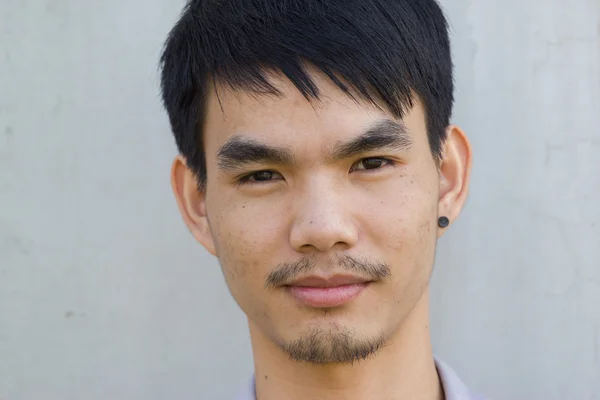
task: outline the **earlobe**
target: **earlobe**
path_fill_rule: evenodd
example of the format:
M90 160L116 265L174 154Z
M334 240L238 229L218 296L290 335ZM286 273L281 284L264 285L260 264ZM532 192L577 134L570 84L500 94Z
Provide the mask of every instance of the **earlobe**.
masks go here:
M454 221L460 213L466 200L468 192L472 159L472 150L468 139L462 129L455 125L451 125L447 127L447 138L445 143L443 156L440 167L440 184L438 208L438 214L441 216L446 216L450 221Z
M190 231L197 241L205 247L212 255L216 256L216 248L210 225L208 218L206 203L206 192L198 189L198 184L196 176L188 166L185 160L182 156L178 156L174 161L171 170L171 185L181 214L185 223Z

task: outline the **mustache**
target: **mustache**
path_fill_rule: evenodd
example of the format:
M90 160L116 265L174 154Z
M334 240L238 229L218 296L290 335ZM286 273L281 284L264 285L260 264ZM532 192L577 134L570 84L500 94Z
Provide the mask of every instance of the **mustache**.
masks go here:
M344 270L371 280L382 280L391 277L391 270L388 264L367 259L360 259L349 255L337 256L338 265ZM271 289L285 284L291 281L296 277L305 273L316 267L318 260L314 257L305 257L296 261L283 263L279 264L274 270L267 275L265 286L266 289Z

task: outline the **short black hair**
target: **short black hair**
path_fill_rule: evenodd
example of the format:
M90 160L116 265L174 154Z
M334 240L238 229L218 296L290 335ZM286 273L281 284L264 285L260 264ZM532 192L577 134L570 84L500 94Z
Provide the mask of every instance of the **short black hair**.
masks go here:
M319 99L319 89L306 71L307 64L316 67L352 98L364 100L389 111L400 119L412 105L416 94L425 109L429 145L435 160L439 162L453 106L453 69L447 19L436 0L191 0L186 5L180 18L167 37L160 61L162 99L168 114L178 149L198 179L199 187L204 189L206 182L206 167L202 128L209 85L224 84L236 89L268 94L280 94L269 82L266 72L270 70L284 74L308 100Z

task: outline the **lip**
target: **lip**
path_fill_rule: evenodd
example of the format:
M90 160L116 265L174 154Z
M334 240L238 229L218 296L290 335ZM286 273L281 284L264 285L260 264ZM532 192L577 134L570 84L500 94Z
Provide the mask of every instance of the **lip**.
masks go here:
M338 275L327 278L314 276L298 279L285 287L289 294L299 302L307 306L314 308L327 308L338 307L349 303L358 297L371 282L371 281L354 276Z

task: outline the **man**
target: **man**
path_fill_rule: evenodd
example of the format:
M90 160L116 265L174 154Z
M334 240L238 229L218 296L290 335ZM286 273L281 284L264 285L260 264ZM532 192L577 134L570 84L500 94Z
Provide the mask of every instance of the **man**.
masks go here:
M472 151L463 130L449 123L453 101L452 65L446 19L434 0L195 0L189 3L167 40L162 57L162 94L180 154L172 166L172 185L183 219L198 242L218 258L230 292L248 318L256 376L239 398L245 400L366 399L476 399L450 368L432 355L429 330L428 291L437 240L458 216L467 195Z

